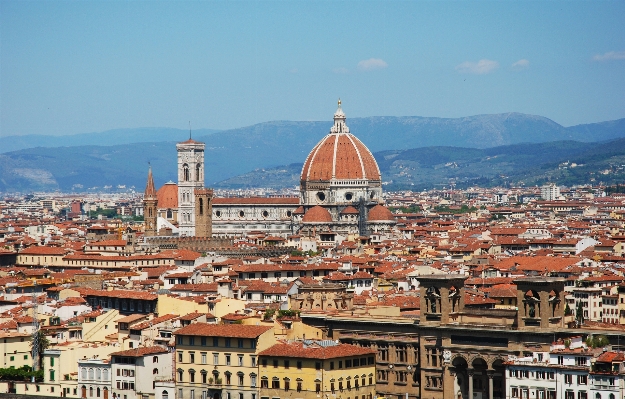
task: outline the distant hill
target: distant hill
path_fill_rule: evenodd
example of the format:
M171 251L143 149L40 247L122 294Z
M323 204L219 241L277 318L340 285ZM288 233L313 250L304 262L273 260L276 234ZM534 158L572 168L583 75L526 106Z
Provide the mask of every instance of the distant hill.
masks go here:
M481 149L454 147L429 147L405 150L381 151L374 154L382 173L386 190L407 189L420 190L452 185L457 187L480 186L504 186L510 184L541 185L547 182L569 185L602 182L609 184L622 183L625 179L625 138L605 142L589 144L573 141L561 141L548 143L520 144ZM220 182L214 186L220 188L282 187L298 186L302 163L267 169L258 169Z
M12 136L8 136L0 137L0 153L3 153L25 149L39 147L72 147L90 145L108 146L125 144L155 142L178 141L182 141L189 137L189 130L169 128L136 128L134 129L118 129L94 133L85 133L61 136L34 135ZM220 131L212 129L198 129L193 131L193 135L206 137Z
M175 142L186 139L188 132L180 129L153 128L147 129L126 129L91 134L30 139L12 137L0 139L0 191L62 190L121 185L140 187L144 186L148 160L152 163L157 184L176 179L176 157ZM413 153L425 158L443 156L453 150L439 150L422 148L446 146L463 147L463 156L476 153L479 149L529 142L539 143L569 140L580 142L603 141L625 136L625 119L566 128L544 117L512 113L491 115L481 115L463 118L387 117L347 118L348 127L374 152L392 151L382 155L383 161L395 157L394 162L406 162L406 167L414 167L406 157ZM193 137L206 143L206 185L229 184L242 187L251 183L244 177L238 177L256 169L273 170L274 177L256 175L254 179L258 178L272 184L281 184L278 180L291 181L294 174L292 164L302 163L309 152L318 141L329 132L332 122L302 122L274 121L226 131L194 130ZM393 166L389 166L386 178L394 184L405 184L402 178L407 172L393 178ZM39 147L6 151L7 146L17 147L35 144ZM280 165L291 165L279 173L272 169ZM481 176L479 168L471 173ZM236 176L238 181L224 182ZM507 173L511 173L501 165L497 166ZM431 177L447 178L435 173ZM422 184L412 181L406 184ZM412 151L402 155L402 151Z

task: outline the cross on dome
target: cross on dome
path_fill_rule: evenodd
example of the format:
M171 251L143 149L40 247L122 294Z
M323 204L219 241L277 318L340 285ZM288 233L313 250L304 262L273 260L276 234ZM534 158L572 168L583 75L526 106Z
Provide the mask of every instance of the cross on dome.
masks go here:
M346 117L341 107L341 101L339 97L338 103L338 107L334 115L334 124L330 132L332 134L345 133L349 133L349 129L345 123Z

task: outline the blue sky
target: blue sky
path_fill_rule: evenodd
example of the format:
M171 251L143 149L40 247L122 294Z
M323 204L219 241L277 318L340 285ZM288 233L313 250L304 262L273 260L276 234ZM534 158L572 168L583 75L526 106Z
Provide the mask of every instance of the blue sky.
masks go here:
M453 117L506 112L517 112L542 115L566 126L625 118L625 1L473 2L355 2L315 2L101 1L0 1L0 134L67 134L149 126L186 128L190 120L194 128L234 128L272 120L330 120L339 96L348 117L385 115Z

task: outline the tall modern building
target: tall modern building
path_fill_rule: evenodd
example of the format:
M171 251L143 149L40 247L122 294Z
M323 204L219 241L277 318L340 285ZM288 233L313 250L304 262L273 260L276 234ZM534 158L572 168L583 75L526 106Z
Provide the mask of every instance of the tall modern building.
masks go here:
M204 158L205 144L200 142L195 141L190 138L188 140L177 144L178 164L178 210L179 236L195 236L195 189L204 189Z
M558 199L560 196L560 191L559 187L552 183L548 184L541 187L541 198L545 200L550 201Z

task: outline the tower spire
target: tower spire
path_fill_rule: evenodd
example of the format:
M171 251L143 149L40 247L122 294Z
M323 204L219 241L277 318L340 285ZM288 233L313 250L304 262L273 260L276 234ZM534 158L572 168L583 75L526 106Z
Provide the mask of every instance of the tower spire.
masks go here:
M189 140L193 139L192 138L192 135L191 124L189 120Z
M151 165L149 167L147 182L145 191L144 196L146 198L155 198L156 196L156 192L153 177L151 166Z

